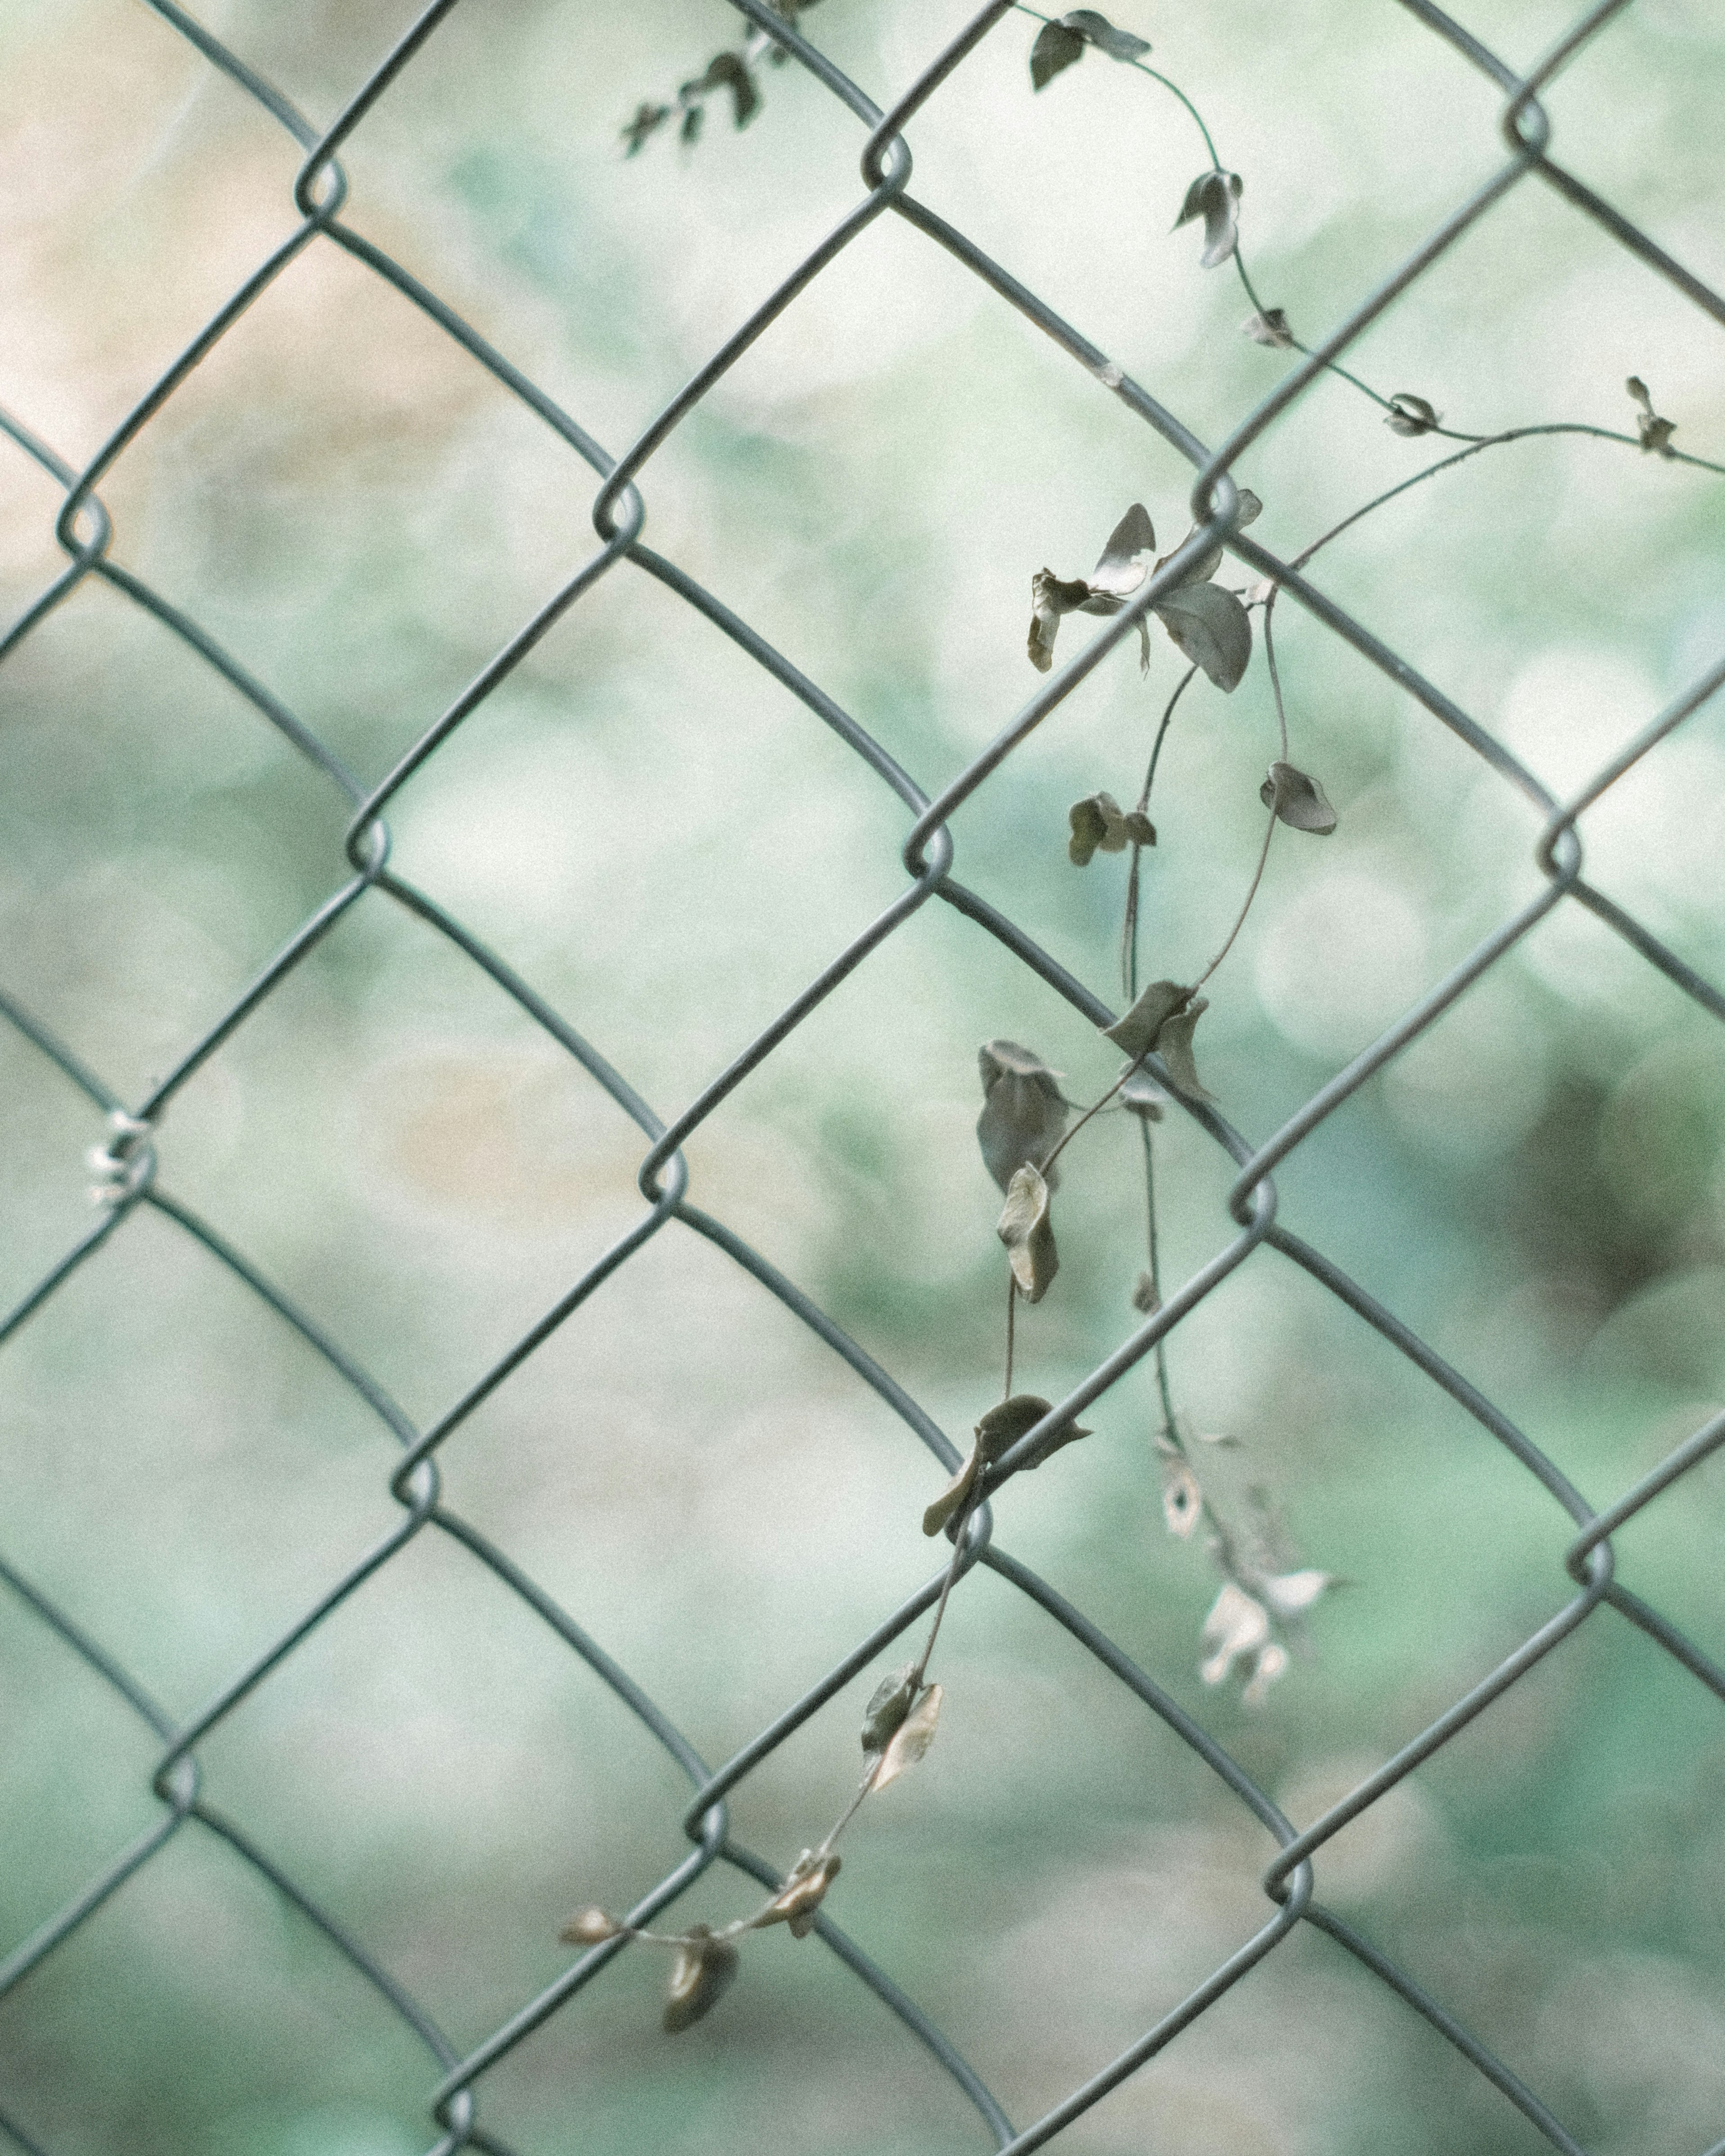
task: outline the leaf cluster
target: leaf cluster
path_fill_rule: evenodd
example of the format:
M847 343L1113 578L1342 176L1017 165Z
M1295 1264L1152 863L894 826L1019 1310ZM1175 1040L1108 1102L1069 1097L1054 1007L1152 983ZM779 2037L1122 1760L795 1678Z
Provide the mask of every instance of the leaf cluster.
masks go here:
M1063 581L1045 567L1032 578L1033 614L1028 637L1028 654L1040 672L1051 669L1059 619L1070 612L1105 616L1115 615L1170 556L1149 562L1156 542L1153 527L1142 503L1133 503L1112 531L1090 578ZM1151 607L1182 654L1225 692L1236 687L1250 660L1250 619L1235 593L1211 582L1223 560L1220 544L1208 547L1175 585L1153 602ZM1262 511L1257 495L1242 489L1240 522L1249 523ZM1147 626L1139 620L1142 667L1149 665ZM1074 819L1075 847L1080 827Z

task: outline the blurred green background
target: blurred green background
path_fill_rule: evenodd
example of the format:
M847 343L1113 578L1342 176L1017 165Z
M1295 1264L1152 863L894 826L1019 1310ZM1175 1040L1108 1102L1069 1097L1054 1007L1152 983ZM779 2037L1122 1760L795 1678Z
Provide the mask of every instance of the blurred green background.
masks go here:
M1725 1394L1725 1089L1714 1023L1579 908L1542 928L1320 1129L1278 1177L1283 1222L1316 1242L1486 1389L1603 1505L1717 1409ZM646 538L756 624L930 790L983 746L1035 684L1023 655L1028 583L1043 564L1081 575L1132 498L1171 546L1185 529L1189 475L1118 403L953 264L891 216L876 222L707 398L649 465ZM401 794L396 866L486 937L669 1117L901 890L908 817L789 695L661 587L626 565L567 617ZM592 475L475 362L336 249L309 249L182 387L105 481L116 558L187 611L368 779L381 776L591 549ZM648 1245L451 1440L449 1503L494 1537L661 1702L711 1761L735 1752L932 1569L918 1528L935 1465L894 1416L755 1283L674 1228ZM1563 1601L1566 1518L1493 1441L1306 1276L1257 1253L1174 1336L1176 1391L1194 1427L1238 1439L1304 1561L1344 1577L1313 1617L1312 1650L1254 1711L1197 1676L1214 1575L1162 1522L1147 1373L1126 1378L1091 1416L1097 1435L997 1507L1003 1544L1040 1569L1202 1718L1299 1823L1314 1818L1481 1677ZM627 1119L503 996L430 930L374 897L357 907L176 1099L159 1138L163 1184L209 1217L423 1422L444 1411L640 1212ZM1318 1887L1532 2082L1590 2150L1699 2149L1725 2134L1725 1724L1717 1702L1604 1610L1436 1758L1344 1831L1318 1863ZM397 1974L465 2051L567 1965L558 1924L582 1902L620 1907L676 1862L685 1784L590 1673L475 1563L423 1534L324 1625L202 1748L208 1797ZM857 198L861 129L794 68L742 132L619 156L618 127L699 71L738 20L720 6L468 0L345 151L352 223L433 285L615 453ZM865 1808L831 1912L964 2049L1021 2124L1172 2007L1262 1921L1269 1837L1154 1718L992 1576L955 1599L936 1670L949 1688L940 1741L915 1778ZM6 1556L181 1717L203 1706L388 1530L388 1435L279 1321L161 1219L138 1214L8 1344L0 1457ZM344 804L208 667L116 592L87 580L0 669L0 983L134 1100L215 1019L267 957L343 879ZM999 1384L998 1199L973 1139L979 1042L1034 1045L1089 1098L1117 1059L1060 1000L978 930L937 904L919 912L704 1125L689 1147L692 1196L804 1285L950 1430L965 1433ZM299 1915L213 1839L191 1828L0 2005L0 2106L55 2156L408 2156L428 2145L424 2050ZM0 400L75 465L90 457L174 355L290 229L296 154L285 134L145 8L12 0L0 23L10 304ZM1414 491L1322 557L1322 582L1558 788L1575 787L1725 643L1720 481L1628 448L1559 437L1493 451ZM1199 1060L1222 1109L1263 1137L1536 888L1536 819L1453 737L1291 605L1277 609L1296 762L1321 776L1342 818L1323 846L1288 833L1211 994ZM1281 377L1230 273L1169 234L1187 183L1206 162L1180 107L1154 84L1096 54L1033 98L1025 60L1035 24L1014 15L942 89L911 131L915 190L1104 347L1201 435L1217 439ZM1245 178L1243 240L1260 291L1316 339L1501 159L1497 99L1407 12L1230 0L1202 12L1119 0ZM751 1946L724 2005L687 2035L657 2026L663 1963L629 1954L482 2085L483 2121L518 2151L832 2151L888 2156L983 2148L963 2098L849 1974L779 1932ZM1094 2156L1510 2156L1544 2144L1490 2086L1327 1940L1301 1931L1059 2144ZM1426 396L1457 428L1560 418L1633 432L1630 372L1678 424L1678 446L1725 453L1725 378L1706 316L1531 182L1510 194L1360 342L1348 362L1381 388ZM1077 691L954 819L957 872L1111 1001L1123 865L1065 855L1065 804L1134 792L1177 656L1158 631L1147 683L1128 647ZM42 1923L157 1815L136 1718L20 1602L0 1599L0 1950ZM1549 96L1557 155L1716 286L1725 279L1717 151L1725 40L1702 0L1648 0L1584 51ZM1189 978L1215 947L1249 876L1276 747L1261 654L1230 699L1200 682L1176 719L1158 778L1144 932L1147 973ZM1583 824L1590 876L1714 978L1720 973L1725 712L1703 711ZM1019 1383L1055 1397L1134 1323L1141 1255L1133 1134L1103 1120L1068 1165L1060 1204L1063 1272L1019 1331ZM0 1304L22 1296L86 1228L90 1105L26 1041L0 1031ZM1369 403L1338 382L1304 397L1251 453L1261 535L1287 554L1419 467ZM321 124L412 18L412 9L227 0L210 26ZM1716 1458L1617 1538L1620 1577L1717 1655L1725 1470ZM787 1864L835 1813L856 1769L856 1711L872 1681L801 1730L736 1794L742 1840ZM885 103L966 18L956 0L830 0L806 24ZM1165 1282L1178 1285L1230 1235L1227 1164L1200 1131L1161 1127ZM8 618L57 574L59 489L0 446ZM1548 0L1504 0L1473 26L1528 62L1568 24ZM715 1871L680 1906L713 1922L752 1903L752 1889Z

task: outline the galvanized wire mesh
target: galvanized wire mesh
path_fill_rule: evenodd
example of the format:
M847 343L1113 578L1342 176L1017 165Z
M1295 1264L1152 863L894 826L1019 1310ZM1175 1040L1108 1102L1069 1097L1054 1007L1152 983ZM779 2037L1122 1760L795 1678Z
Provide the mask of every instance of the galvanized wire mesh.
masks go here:
M829 1315L724 1222L691 1204L681 1147L839 984L931 901L952 907L1088 1020L1106 1025L1114 1014L1016 924L952 876L954 814L1122 639L1177 578L1183 561L1162 569L1079 654L1056 670L988 749L927 793L819 685L672 560L645 545L646 467L726 372L875 218L891 216L947 251L1190 463L1199 526L1351 646L1452 732L1544 819L1534 855L1544 886L1261 1142L1200 1103L1182 1103L1238 1170L1226 1204L1235 1231L995 1469L991 1490L1173 1332L1260 1245L1280 1252L1379 1334L1509 1453L1574 1522L1563 1580L1548 1583L1553 1608L1517 1648L1325 1814L1297 1830L1205 1728L1086 1616L996 1539L986 1507L969 1529L970 1556L1065 1629L1134 1702L1178 1736L1275 1839L1263 1922L1188 1994L1031 2123L1014 2125L960 2051L831 1916L818 1919L823 1943L896 2015L971 2102L996 2147L1028 2152L1071 2123L1154 2056L1302 1927L1323 1933L1420 2015L1555 2148L1582 2144L1491 2046L1319 1897L1322 1851L1341 1831L1606 1609L1640 1629L1718 1701L1725 1671L1664 1614L1615 1580L1610 1537L1725 1441L1725 1415L1694 1430L1663 1461L1599 1510L1462 1373L1327 1257L1277 1222L1275 1172L1339 1106L1412 1043L1540 921L1563 907L1584 907L1715 1018L1725 1018L1725 994L1583 874L1586 812L1725 684L1725 659L1699 677L1568 799L1555 799L1493 734L1358 620L1318 582L1240 530L1230 471L1362 332L1514 189L1549 188L1719 324L1725 301L1553 157L1541 92L1577 51L1623 11L1625 0L1587 12L1531 73L1517 74L1428 0L1401 1L1438 38L1496 85L1506 151L1498 167L1219 444L1201 440L1078 330L911 192L908 130L942 83L1013 9L994 0L884 110L764 0L733 0L757 30L778 41L834 100L834 122L862 134L862 187L855 208L632 443L614 455L414 275L344 222L341 151L450 13L455 0L436 0L322 130L172 0L150 0L162 23L257 101L305 153L294 190L297 220L81 470L18 418L0 418L13 444L65 490L55 535L64 567L0 641L9 656L86 580L95 578L161 624L294 747L348 804L347 874L218 1019L141 1101L125 1101L9 994L0 1014L106 1122L95 1224L28 1291L0 1327L11 1338L113 1240L148 1215L194 1240L293 1331L399 1443L395 1527L188 1722L178 1725L131 1676L111 1645L90 1636L21 1573L0 1563L8 1588L122 1702L161 1746L151 1782L157 1822L0 1962L0 1993L49 1964L86 1920L183 1833L218 1837L315 1927L424 2046L435 2150L503 2149L482 2122L487 2075L601 1981L624 1943L614 1940L577 1954L559 1978L464 2052L357 1938L203 1793L199 1750L226 1720L358 1589L429 1527L460 1546L609 1687L688 1778L687 1856L629 1912L644 1924L716 1864L776 1888L781 1875L732 1834L727 1798L932 1605L937 1575L715 1770L592 1633L444 1498L439 1459L475 1412L600 1286L662 1234L705 1237L842 1359L946 1467L957 1464L953 1445L930 1414ZM397 793L600 580L644 573L695 608L837 737L904 808L904 891L691 1101L662 1119L563 1014L535 993L502 957L393 870L386 816ZM336 247L387 282L489 372L596 475L597 549L380 780L358 776L198 623L126 568L100 489L199 363L278 275L307 248ZM418 1427L341 1342L300 1310L212 1223L179 1202L157 1178L152 1132L189 1078L223 1050L300 962L356 906L405 908L479 969L602 1088L639 1129L642 1209L636 1222L428 1427ZM0 2128L21 2149L38 2151L30 2120L0 2100Z

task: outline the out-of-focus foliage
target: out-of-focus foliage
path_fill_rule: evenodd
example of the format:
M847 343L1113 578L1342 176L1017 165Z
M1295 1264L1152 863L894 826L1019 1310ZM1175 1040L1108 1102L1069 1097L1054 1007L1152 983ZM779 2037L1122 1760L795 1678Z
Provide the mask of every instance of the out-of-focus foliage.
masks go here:
M1526 1424L1595 1503L1644 1473L1725 1394L1725 1113L1717 1034L1598 923L1568 910L1324 1126L1281 1171L1281 1210ZM650 463L645 534L827 686L931 792L1024 702L1025 589L1043 561L1082 562L1124 499L1182 500L1189 473L1106 393L891 216L839 258ZM399 869L492 942L668 1118L901 889L906 816L869 773L724 639L627 567L604 579L395 805ZM588 470L452 343L333 248L312 246L121 459L103 491L117 558L193 616L364 776L381 776L592 548ZM694 1237L667 1234L550 1340L447 1449L449 1497L601 1639L712 1761L726 1758L929 1570L933 1464L872 1396L739 1271ZM1562 1602L1569 1529L1508 1458L1332 1301L1266 1251L1174 1336L1182 1397L1247 1505L1263 1489L1301 1548L1346 1583L1255 1711L1204 1688L1195 1642L1217 1590L1200 1551L1164 1531L1147 1377L1098 1403L1094 1436L1002 1495L998 1532L1209 1722L1299 1822L1385 1759ZM160 1136L162 1178L430 1421L636 1216L641 1141L597 1089L473 968L404 914L367 901L256 1012L177 1101ZM203 1748L209 1800L351 1926L459 2047L485 2036L567 1959L557 1927L571 1908L624 1906L685 1848L673 1769L633 1719L463 1553L425 1535L382 1568ZM1681 2148L1715 2138L1725 2059L1725 1732L1706 1695L1605 1611L1466 1736L1339 1837L1320 1865L1323 1892L1480 2029L1589 2141ZM457 8L344 151L347 216L480 326L615 454L857 198L863 130L793 66L747 130L620 155L617 128L654 86L693 74L737 23L720 7ZM978 1573L956 1594L943 1635L941 1738L891 1804L870 1807L829 1909L942 2021L1018 2117L1034 2116L1152 2022L1261 1921L1268 1837L1069 1641ZM7 1556L179 1715L193 1715L398 1518L388 1437L308 1350L193 1245L140 1217L0 1357ZM89 583L0 669L0 981L129 1099L140 1096L344 877L336 792L161 628ZM691 1197L755 1242L962 1433L999 1396L999 1204L973 1135L978 1041L1033 1040L1077 1100L1119 1067L1093 1032L1001 949L928 906L798 1030L690 1147ZM186 1832L0 2008L0 2099L56 2156L404 2156L428 2143L421 2047L303 1919L218 1843ZM121 0L13 5L0 25L9 164L3 402L75 465L290 226L298 153L162 21ZM1493 451L1386 510L1323 557L1327 587L1561 789L1576 786L1725 642L1718 481L1634 449L1559 438ZM1224 1113L1262 1135L1535 889L1535 819L1434 721L1285 603L1276 618L1300 770L1322 771L1339 828L1280 844L1230 968L1210 990L1204 1076ZM1278 341L1245 338L1227 264L1173 234L1196 138L1176 106L1129 64L1072 67L1035 95L1026 72L1036 25L1009 18L941 90L911 133L917 191L1214 440L1281 377ZM1308 339L1331 325L1501 159L1495 94L1407 13L1116 8L1202 105L1255 279ZM675 2045L657 2032L662 1966L639 1953L552 2020L484 2088L485 2117L521 2153L699 2148L823 2155L979 2145L952 2087L814 1943L753 1948L721 2008ZM1678 447L1725 448L1717 330L1550 192L1516 191L1389 311L1348 363L1472 430L1559 418L1632 426L1635 374ZM1522 2151L1531 2133L1485 2083L1322 1939L1302 1936L1076 2128L1060 2146L1183 2155ZM1108 995L1122 875L1068 857L1068 803L1132 796L1178 660L1116 654L954 819L958 872ZM156 1814L141 1727L19 1603L1 1598L0 1952L28 1935ZM1673 0L1628 11L1554 86L1558 146L1661 244L1717 283L1717 23ZM1230 696L1200 680L1170 733L1144 859L1147 973L1190 980L1231 920L1262 836L1270 690L1255 665ZM1704 711L1588 814L1588 873L1694 962L1717 973L1725 718ZM1124 1335L1142 1258L1123 1116L1063 1156L1059 1282L1019 1314L1019 1386L1056 1399ZM25 1293L88 1225L84 1153L99 1120L28 1044L0 1029L0 1301ZM1340 383L1302 398L1254 453L1265 543L1292 552L1437 446L1399 437ZM321 122L406 28L412 11L234 0L219 34ZM1718 1651L1717 1460L1619 1538L1621 1575ZM817 1718L733 1799L739 1834L786 1864L856 1774L852 1704ZM1231 1235L1227 1163L1177 1111L1158 1126L1164 1291ZM965 11L834 0L803 27L886 103ZM10 612L61 567L57 489L1 445L0 569ZM1488 32L1518 61L1568 12L1532 0L1495 10ZM752 1898L716 1873L680 1913L721 1924Z

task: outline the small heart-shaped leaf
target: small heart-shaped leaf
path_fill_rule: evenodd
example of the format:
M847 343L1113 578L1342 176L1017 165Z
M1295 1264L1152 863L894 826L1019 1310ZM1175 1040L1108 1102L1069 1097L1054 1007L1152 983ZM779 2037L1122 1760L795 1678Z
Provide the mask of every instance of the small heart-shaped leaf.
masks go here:
M1202 582L1183 584L1154 603L1168 634L1190 663L1199 665L1217 688L1231 692L1243 676L1250 658L1251 633L1250 617L1234 593L1214 583Z
M777 1896L754 1922L754 1928L764 1928L780 1921L787 1923L793 1937L802 1938L813 1928L819 1907L841 1867L841 1857L831 1851L818 1861L812 1851L804 1851Z
M1208 1005L1207 998L1195 997L1184 1009L1165 1021L1158 1042L1158 1051L1172 1080L1186 1096L1203 1101L1213 1098L1199 1081L1193 1054L1192 1040L1194 1027Z
M916 1691L916 1663L911 1662L881 1680L866 1706L861 1733L862 1749L865 1754L882 1751L910 1710Z
M969 1457L936 1499L925 1510L922 1518L922 1531L927 1537L940 1533L967 1503L983 1462L978 1450L973 1449ZM865 1750L874 1748L868 1744L865 1727Z
M1082 58L1086 42L1082 35L1057 21L1045 22L1032 45L1030 67L1034 90L1040 90L1058 74Z
M1086 866L1098 850L1106 852L1122 851L1128 843L1125 819L1117 803L1107 793L1099 793L1072 804L1068 813L1071 834L1068 845L1069 857L1076 865Z
M1027 1163L1014 1172L996 1232L1007 1250L1014 1279L1024 1299L1034 1305L1040 1301L1058 1270L1058 1258L1049 1216L1049 1189L1037 1167Z
M1142 584L1148 570L1144 557L1154 552L1155 536L1149 516L1142 503L1132 503L1111 534L1089 582L1092 593L1109 593L1122 599Z
M1338 819L1320 783L1285 762L1273 762L1260 789L1260 800L1273 808L1276 818L1288 826L1321 836L1333 834Z
M1172 1016L1184 1007L1193 992L1168 979L1152 983L1140 994L1127 1013L1103 1032L1136 1061L1155 1050L1161 1030Z
M944 1689L938 1683L924 1689L916 1706L891 1738L871 1788L875 1792L882 1789L924 1757L933 1740Z
M978 1450L989 1464L1001 1457L1051 1411L1051 1404L1040 1396L1018 1394L989 1410L977 1425ZM1074 1424L1040 1444L1021 1465L1025 1471L1035 1469L1067 1444L1094 1433L1090 1429Z
M1017 1168L1027 1163L1040 1165L1057 1144L1065 1128L1068 1106L1060 1090L1060 1076L1032 1052L1010 1041L998 1039L978 1050L978 1063L985 1100L977 1126L978 1138L988 1171L1004 1194Z
M1045 567L1033 576L1033 616L1028 638L1028 654L1038 670L1047 672L1052 665L1054 644L1059 619L1065 613L1077 610L1090 597L1090 585L1083 580L1063 581Z
M1244 185L1240 175L1216 169L1203 173L1189 186L1174 228L1200 217L1204 219L1205 245L1199 262L1205 270L1217 266L1233 253L1238 239L1237 207Z
M1079 33L1085 40L1117 61L1129 61L1152 49L1147 41L1117 28L1096 11L1086 8L1070 12L1060 19L1062 27Z
M1242 332L1260 345L1272 348L1289 348L1295 341L1286 312L1277 307L1266 309L1249 317L1242 326Z
M668 2033L679 2033L704 2016L727 1989L737 1972L738 1957L734 1946L712 1937L706 1925L691 1926L685 1943L680 1945L671 1974L661 2024Z

